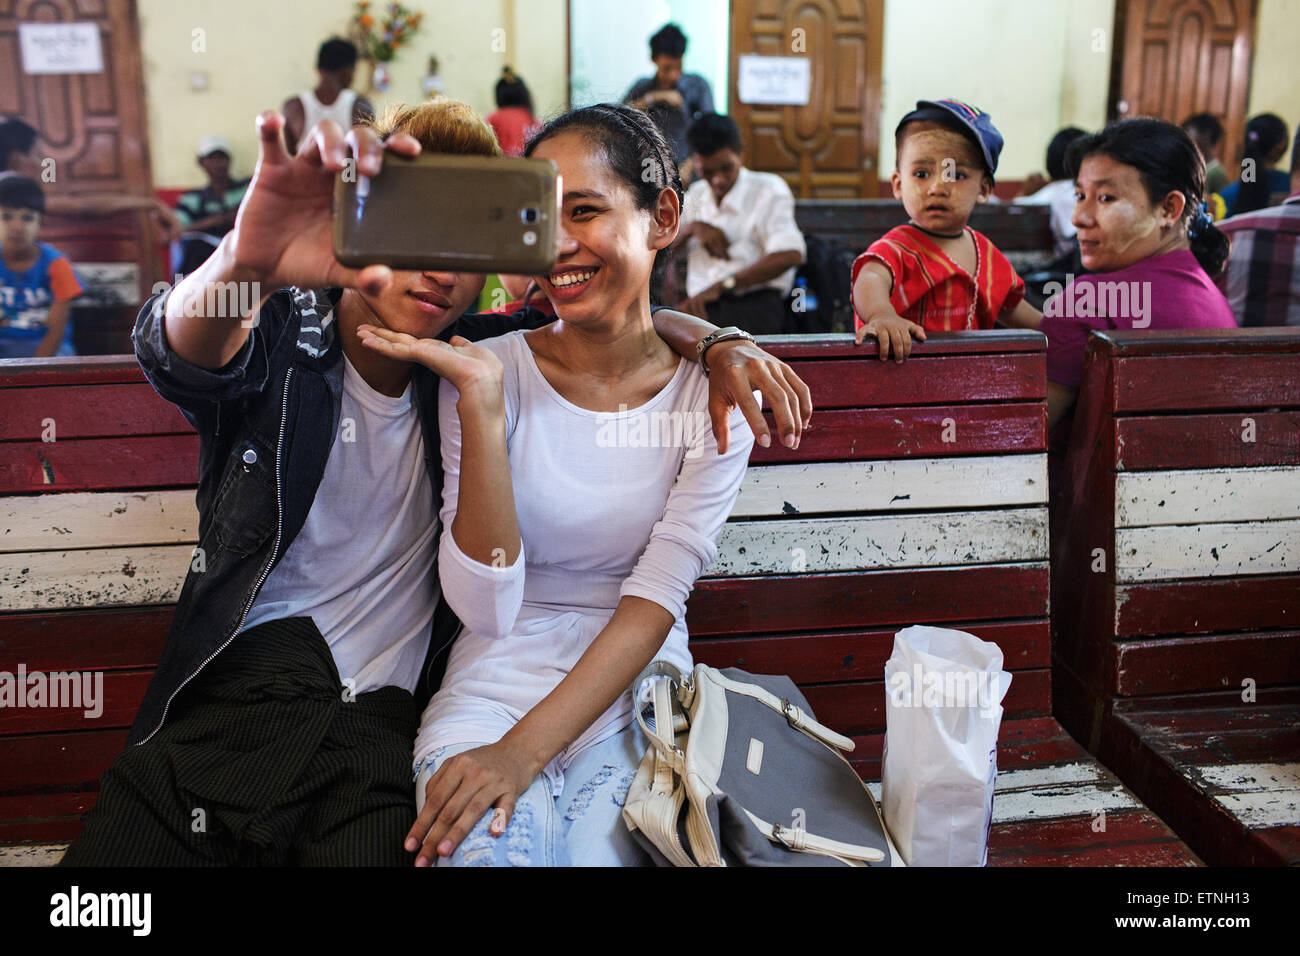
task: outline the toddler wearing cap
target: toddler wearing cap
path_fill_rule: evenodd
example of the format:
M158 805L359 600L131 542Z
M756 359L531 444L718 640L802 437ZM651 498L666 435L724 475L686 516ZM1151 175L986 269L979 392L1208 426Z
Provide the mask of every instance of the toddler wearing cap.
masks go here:
M852 272L852 293L858 344L869 334L878 340L880 358L902 361L910 354L912 335L923 342L927 331L991 329L996 320L1013 327L1037 329L1042 314L1024 299L1025 285L1009 262L984 235L967 226L973 207L988 200L1003 140L986 112L957 100L918 101L916 109L903 117L896 130L896 168L891 178L894 197L902 200L910 221L889 231L856 259Z

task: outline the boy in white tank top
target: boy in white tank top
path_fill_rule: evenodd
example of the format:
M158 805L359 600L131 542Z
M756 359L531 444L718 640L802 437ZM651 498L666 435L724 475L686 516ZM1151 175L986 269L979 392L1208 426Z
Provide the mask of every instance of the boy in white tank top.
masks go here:
M285 101L282 110L285 117L285 138L287 151L294 155L317 123L326 119L333 120L344 132L373 115L373 108L367 100L350 89L357 58L357 48L349 41L333 38L325 42L318 51L317 66L319 81L314 90L305 90Z

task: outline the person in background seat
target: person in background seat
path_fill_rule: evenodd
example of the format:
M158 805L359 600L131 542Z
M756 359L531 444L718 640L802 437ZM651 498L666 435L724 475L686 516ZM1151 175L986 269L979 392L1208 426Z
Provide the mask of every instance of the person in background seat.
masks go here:
M232 149L228 141L218 136L209 135L200 139L196 152L198 164L208 177L208 184L204 187L186 192L178 200L176 214L184 229L177 271L186 276L202 265L215 249L223 236L233 228L237 211L249 184L249 179L235 180L230 176Z
M1182 122L1182 127L1197 147L1206 165L1206 196L1220 193L1232 182L1232 178L1219 160L1219 149L1224 133L1222 123L1212 113L1204 112L1190 116Z
M1289 197L1281 204L1230 218L1217 225L1231 241L1226 271L1218 278L1218 285L1226 296L1238 323L1243 326L1300 326L1300 134L1298 130L1292 149Z
M1045 182L1035 174L1026 180L1026 188L1032 184L1036 187L1012 201L1017 204L1034 205L1048 205L1051 211L1050 225L1054 241L1053 258L1059 260L1067 257L1078 248L1075 240L1076 230L1071 221L1075 199L1073 182L1067 174L1064 163L1066 151L1072 142L1086 135L1084 130L1069 126L1057 132L1049 143L1046 155L1047 178Z
M689 243L686 287L687 297L678 308L723 326L735 326L754 334L776 334L788 331L784 303L806 254L805 240L795 221L793 195L786 181L776 174L752 171L744 166L739 129L730 118L712 112L696 121L688 132L694 159L701 176L687 191L680 230L674 247Z
M1251 118L1247 124L1241 173L1237 181L1224 188L1221 193L1228 217L1278 204L1285 199L1290 190L1290 178L1287 173L1273 168L1284 155L1289 137L1286 122L1274 114L1264 113Z
M172 242L179 236L180 226L172 209L157 197L120 194L97 193L72 195L45 195L45 214L73 218L104 218L124 212L148 212L162 242ZM50 157L42 157L37 154L38 130L21 120L12 118L0 122L0 179L10 176L25 176L49 186L57 184L57 177L45 177L46 162Z
M0 358L44 357L74 354L69 327L70 302L84 291L65 255L53 247L37 240L42 224L45 201L41 185L29 178L15 175L0 178Z
M1066 162L1077 189L1074 223L1078 230L1082 263L1092 274L1079 276L1045 304L1040 329L1047 337L1047 398L1050 428L1065 420L1072 411L1081 381L1087 338L1092 330L1129 329L1233 328L1236 324L1228 304L1211 280L1221 271L1228 252L1227 239L1213 224L1204 206L1204 160L1184 130L1161 119L1135 118L1117 122L1072 144ZM1057 438L1069 436L1064 425Z
M696 74L683 72L682 61L689 41L676 25L669 23L650 38L651 58L656 68L656 75L637 80L624 96L624 103L647 113L672 145L683 183L689 184L696 172L690 160L690 147L686 134L691 124L703 115L714 112L712 91L707 80Z

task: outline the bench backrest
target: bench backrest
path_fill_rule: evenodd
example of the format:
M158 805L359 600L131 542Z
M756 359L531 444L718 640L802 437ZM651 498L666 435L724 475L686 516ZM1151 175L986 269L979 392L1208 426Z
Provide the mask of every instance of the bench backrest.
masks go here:
M788 673L800 685L822 721L859 740L855 760L878 760L887 702L882 674L897 629L916 623L955 627L1000 644L1014 679L1004 705L1008 716L1050 715L1045 376L1045 340L1037 332L935 333L902 364L878 362L873 347L856 347L849 336L767 338L763 345L790 364L810 386L818 406L799 450L756 447L736 507L720 541L720 556L689 601L687 619L697 660L716 666L737 666L755 673Z
M76 816L87 808L100 775L125 743L127 730L160 655L176 598L198 536L193 497L197 471L198 438L177 410L157 396L131 357L121 355L1 363L0 383L0 509L4 533L0 538L0 672L102 671L102 714L88 718L81 707L0 708L0 840L64 840L79 830Z
M818 410L799 450L757 448L716 562L687 605L693 652L701 662L792 675L825 723L862 740L855 762L868 766L879 758L885 703L882 669L897 628L918 622L958 627L998 643L1015 678L1005 703L1008 716L1050 716L1044 339L1035 332L933 334L904 365L877 362L873 345L856 347L846 335L766 340L765 344L793 365L813 390ZM129 356L8 362L0 371L0 501L6 534L0 535L0 671L103 671L103 713L92 719L76 708L0 708L0 843L74 837L102 773L121 748L161 650L198 533L194 499L198 438L177 410L157 396Z
M1064 470L1053 488L1054 648L1059 660L1090 692L1094 703L1172 694L1239 703L1246 678L1261 686L1300 683L1300 329L1113 332L1091 334Z
M796 201L796 222L805 234L814 234L839 241L860 253L896 225L907 222L908 218L901 201L889 199L863 200L819 200L801 199ZM1050 227L1050 206L990 202L975 208L970 219L970 226L985 235L1001 252L1050 252L1054 242Z

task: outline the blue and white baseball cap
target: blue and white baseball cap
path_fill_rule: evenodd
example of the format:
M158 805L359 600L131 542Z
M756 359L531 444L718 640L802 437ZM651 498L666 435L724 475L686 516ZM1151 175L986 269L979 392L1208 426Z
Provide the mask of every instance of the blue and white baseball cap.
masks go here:
M950 127L954 118L960 125L961 130L979 147L990 177L995 175L999 156L1004 144L1004 139L992 122L989 114L970 104L956 99L949 98L932 101L926 100L917 101L915 110L904 116L896 129L896 134L908 123L920 121L938 122Z

